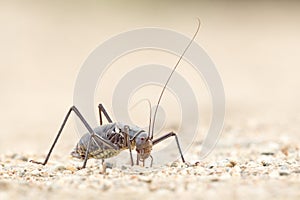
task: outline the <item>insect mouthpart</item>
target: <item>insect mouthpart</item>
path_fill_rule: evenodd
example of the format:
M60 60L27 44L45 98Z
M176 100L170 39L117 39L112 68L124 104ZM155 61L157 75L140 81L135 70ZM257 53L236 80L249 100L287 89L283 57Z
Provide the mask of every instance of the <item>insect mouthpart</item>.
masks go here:
M143 131L140 135L139 134L135 140L136 142L136 150L138 155L138 159L142 161L143 161L149 157L151 153L153 144L149 137L148 138L148 133L144 132Z
M152 149L153 144L151 140L147 139L149 140L146 140L143 144L137 145L136 146L136 150L140 159L143 160L147 159L150 156Z

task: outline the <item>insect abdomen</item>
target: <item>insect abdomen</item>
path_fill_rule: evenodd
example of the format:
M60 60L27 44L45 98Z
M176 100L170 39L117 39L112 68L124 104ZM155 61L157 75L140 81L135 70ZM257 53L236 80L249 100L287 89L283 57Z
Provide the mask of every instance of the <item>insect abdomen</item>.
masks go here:
M117 155L121 152L120 150L108 149L103 150L99 149L98 150L90 152L89 153L89 158L102 159L106 159Z
M121 151L121 149L117 150L109 148L101 148L92 144L88 156L88 158L103 159L109 158L118 155ZM71 153L72 156L76 158L83 159L84 159L86 152L86 145L83 144L79 142Z
M109 158L117 155L123 150L127 148L127 143L125 140L124 136L120 133L113 132L116 125L117 124L113 123L111 124L104 125L96 128L94 130L96 134L106 140L119 147L119 149L118 150L111 148L104 144L103 143L98 137L95 137L91 140L88 158L103 159ZM88 134L83 135L80 140L71 154L72 156L80 159L84 159L86 152L88 141L90 137L90 133L86 133Z

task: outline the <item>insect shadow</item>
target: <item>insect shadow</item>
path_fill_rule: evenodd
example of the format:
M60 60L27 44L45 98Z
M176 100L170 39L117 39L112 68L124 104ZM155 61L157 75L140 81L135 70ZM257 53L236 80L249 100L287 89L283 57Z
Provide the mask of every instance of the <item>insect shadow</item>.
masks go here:
M113 122L107 111L102 104L98 104L100 126L93 129L91 127L80 112L75 106L71 107L66 115L57 135L44 161L42 162L31 160L30 162L38 164L46 165L56 144L71 113L74 112L89 132L82 136L71 153L72 156L83 160L83 164L81 168L85 168L89 158L102 159L102 163L104 166L104 160L116 156L122 151L128 149L132 167L134 163L132 151L135 147L137 154L136 163L138 166L141 161L144 167L146 159L151 158L150 166L152 166L153 160L151 153L153 146L171 137L175 138L177 146L182 162L186 163L182 152L177 134L173 132L169 132L158 138L154 139L154 130L156 117L159 105L165 90L172 76L186 52L189 48L194 40L200 28L200 21L198 18L198 25L196 31L175 65L172 70L161 92L154 113L152 120L151 105L150 106L149 128L147 131L139 127L125 124L118 122ZM103 124L103 118L102 113L109 123L107 124Z

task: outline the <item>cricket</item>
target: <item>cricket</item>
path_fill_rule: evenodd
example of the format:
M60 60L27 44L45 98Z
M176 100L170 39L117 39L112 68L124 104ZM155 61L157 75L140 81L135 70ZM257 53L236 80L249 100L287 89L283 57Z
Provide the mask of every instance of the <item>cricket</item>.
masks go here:
M150 113L148 131L134 125L127 125L126 123L118 122L113 122L103 104L98 104L100 125L93 129L88 123L84 117L76 107L77 106L72 106L67 113L51 147L44 161L42 162L30 160L30 162L43 165L46 165L57 142L72 112L74 112L86 128L88 132L82 136L71 153L71 156L82 160L83 164L81 168L86 168L88 158L101 159L103 166L105 159L117 156L122 150L128 150L132 167L134 163L132 152L135 149L137 153L136 164L137 166L141 162L144 167L145 165L145 160L150 159L150 167L152 167L153 162L153 158L151 155L152 148L157 144L171 137L175 138L177 146L182 162L186 162L184 158L177 134L174 132L169 132L158 138L154 139L154 130L156 117L159 105L169 82L172 76L186 52L189 48L197 35L200 28L200 21L198 18L198 23L196 31L173 68L161 92L152 118L151 105L149 101L148 102L150 106ZM103 124L103 114L106 119L108 124Z

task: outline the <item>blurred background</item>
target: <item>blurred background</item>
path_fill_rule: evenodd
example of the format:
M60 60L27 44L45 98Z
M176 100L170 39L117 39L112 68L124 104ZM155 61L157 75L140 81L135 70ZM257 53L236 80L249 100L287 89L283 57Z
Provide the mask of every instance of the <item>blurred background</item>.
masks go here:
M300 3L295 1L157 1L17 1L0 1L0 65L1 69L0 78L0 90L1 94L0 103L0 152L5 153L15 152L36 153L44 153L49 147L66 113L73 101L73 93L76 77L82 64L90 53L100 44L112 36L122 32L142 27L158 27L171 29L190 36L194 33L197 17L201 18L202 26L196 42L202 46L215 63L223 80L226 96L226 113L225 128L222 137L226 137L228 127L247 127L247 124L264 126L277 127L291 138L299 139L300 105L298 101L300 97L299 61L300 43ZM64 142L63 149L70 149L79 137L74 137L75 126L72 122L67 126Z

